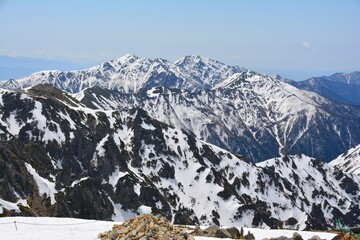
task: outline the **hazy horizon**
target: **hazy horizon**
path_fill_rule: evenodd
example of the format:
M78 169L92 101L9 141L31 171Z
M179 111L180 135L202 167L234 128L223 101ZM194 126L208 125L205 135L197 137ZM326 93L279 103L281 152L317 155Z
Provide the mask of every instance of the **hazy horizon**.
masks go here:
M13 57L4 55L0 55L0 81L3 80L14 79L25 76L29 74L34 73L39 71L54 70L69 71L86 69L102 63L106 61L114 60L116 58L98 62L80 62L61 60L42 58L18 57ZM300 81L308 79L312 77L329 76L340 71L312 71L308 72L292 70L272 69L257 69L247 68L250 70L256 71L260 73L270 75L277 74L285 78L297 81ZM349 73L354 71L345 72L345 73ZM239 65L237 66L244 67ZM355 69L355 71L359 71Z
M359 70L360 54L360 1L356 0L343 1L329 0L288 2L284 0L266 1L217 1L213 0L183 1L140 0L134 1L84 1L56 0L52 1L38 0L29 1L13 0L1 0L0 5L0 55L13 59L0 61L0 79L9 79L2 76L17 75L54 67L61 70L79 69L92 66L131 53L140 57L161 58L173 61L187 55L199 55L217 60L230 65L236 65L267 74L277 73L284 77L296 80L303 80L315 76L329 75L338 72L350 72Z

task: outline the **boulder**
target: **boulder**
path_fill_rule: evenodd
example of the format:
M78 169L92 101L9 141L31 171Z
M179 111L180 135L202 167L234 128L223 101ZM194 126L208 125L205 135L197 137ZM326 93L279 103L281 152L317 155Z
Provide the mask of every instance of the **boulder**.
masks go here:
M216 225L213 225L205 229L204 230L204 231L206 235L203 235L209 237L226 238L231 238L231 236L229 232L225 229L223 229Z
M294 232L293 235L293 240L303 240L302 236L297 232Z
M319 236L315 235L313 236L307 240L321 240L321 238Z
M227 231L231 236L231 238L236 239L238 239L242 237L239 230L235 227L230 227L232 228L228 228L226 229Z

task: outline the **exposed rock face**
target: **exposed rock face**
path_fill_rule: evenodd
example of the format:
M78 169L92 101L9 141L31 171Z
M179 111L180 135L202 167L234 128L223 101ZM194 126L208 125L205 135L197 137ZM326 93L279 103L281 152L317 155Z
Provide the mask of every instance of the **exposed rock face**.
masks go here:
M333 226L333 218L339 218L346 225L355 225L359 223L360 180L358 176L341 172L325 163L302 155L274 159L255 165L245 161L237 155L197 139L191 134L153 119L143 110L136 108L125 111L109 111L89 109L72 97L47 85L38 87L23 92L1 91L0 98L0 205L0 215L31 215L123 220L142 213L150 213L160 214L175 223L209 225L214 224L230 226L237 224L246 227L268 226L274 228L323 229Z

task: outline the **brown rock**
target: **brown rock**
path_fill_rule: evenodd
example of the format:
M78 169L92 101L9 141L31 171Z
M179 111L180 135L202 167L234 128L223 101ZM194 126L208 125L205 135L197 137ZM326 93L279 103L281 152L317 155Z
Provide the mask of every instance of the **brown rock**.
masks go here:
M321 240L321 238L319 236L315 235L313 236L307 240Z
M302 236L297 232L294 232L293 235L293 240L303 240Z
M204 235L205 236L211 237L224 238L232 238L229 232L225 229L222 229L218 226L214 225L205 229L204 232L208 234Z
M240 232L236 227L233 227L225 229L228 231L231 236L231 238L235 239L239 239L241 237Z
M103 240L113 239L122 240L187 240L195 240L192 236L187 234L184 230L178 227L174 227L165 217L161 216L156 216L149 214L145 214L132 219L127 220L123 224L119 225L114 225L111 231L104 232L99 234L98 237Z

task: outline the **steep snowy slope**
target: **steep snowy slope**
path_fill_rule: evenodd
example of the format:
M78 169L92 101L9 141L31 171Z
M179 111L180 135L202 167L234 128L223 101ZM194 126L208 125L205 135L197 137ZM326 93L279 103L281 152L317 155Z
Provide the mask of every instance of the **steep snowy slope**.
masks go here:
M357 208L353 196L356 199L360 197L358 194L359 190L359 177L344 173L323 162L302 155L271 159L257 164L258 167L272 168L274 172L286 180L282 182L286 197L292 200L293 206L300 209L302 213L307 212L311 212L307 220L308 225L313 220L317 225L326 222L329 226L334 224L334 219L330 218L336 214L340 214L345 216L349 219L355 220L359 216L354 216L350 213L351 209ZM277 198L274 193L269 190L269 197L272 199ZM283 199L280 197L274 202L282 204ZM285 213L279 213L279 216L286 215L286 210ZM310 205L303 203L311 203Z
M282 228L311 229L325 229L333 226L333 220L339 218L347 226L359 224L360 211L358 203L360 201L359 176L344 173L322 162L303 156L286 157L267 161L256 166L225 150L197 139L181 129L172 127L149 117L145 111L135 108L127 111L97 110L86 108L70 96L48 85L41 85L23 92L1 91L0 100L0 185L1 216L17 215L63 216L102 219L122 219L144 212L161 213L176 223L189 224L197 223Z
M330 163L331 166L337 167L343 171L346 172L360 175L360 145L356 146L356 147L349 149L346 153L342 154L332 161Z

